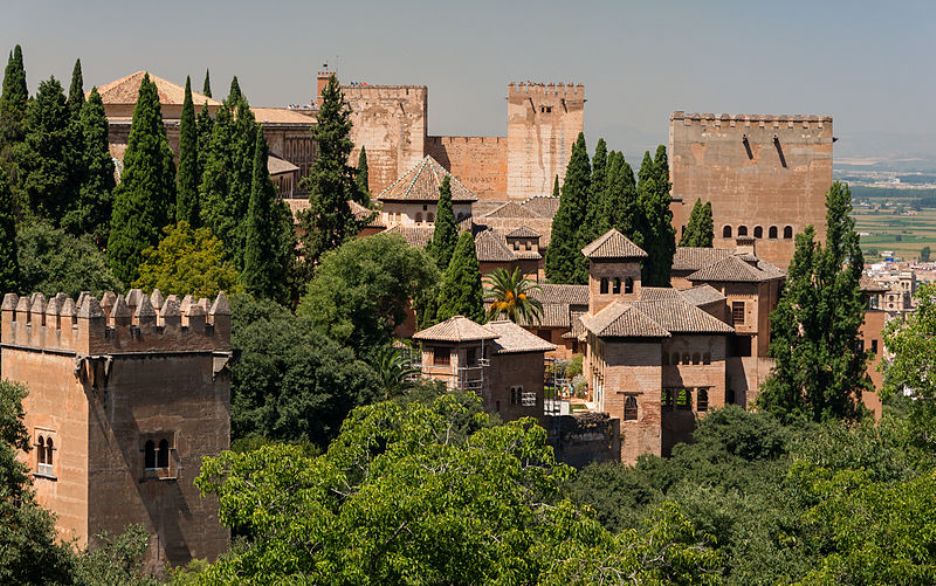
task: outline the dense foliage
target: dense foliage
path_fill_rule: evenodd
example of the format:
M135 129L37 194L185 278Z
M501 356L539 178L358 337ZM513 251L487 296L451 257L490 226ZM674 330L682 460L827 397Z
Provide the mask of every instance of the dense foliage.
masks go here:
M637 228L641 235L639 245L649 254L642 267L642 283L646 286L668 287L670 283L670 274L676 246L675 230L672 224L671 200L667 153L664 145L659 145L654 158L651 159L649 152L645 153L638 175L639 182L637 186L638 196L637 201L641 216Z
M0 251L4 251L0 255L0 291L6 292L15 290L18 286L20 274L19 267L14 197L4 170L0 166Z
M200 226L199 210L198 181L199 177L198 164L198 133L190 78L186 76L186 81L179 130L179 162L176 178L176 190L175 217L176 221L186 221L191 226L196 227Z
M474 238L469 232L463 232L459 237L449 265L443 274L439 286L434 321L443 321L457 315L463 316L481 323L485 316L480 270L476 254Z
M702 203L698 198L692 209L688 223L682 235L679 246L684 247L705 247L710 248L713 246L714 234L714 224L713 220L711 202Z
M546 276L552 283L573 283L584 284L587 280L587 263L580 251L583 246L581 239L587 235L581 229L585 224L588 211L588 199L591 188L591 171L584 134L580 133L573 147L562 187L559 206L553 219L550 244L546 254L545 265Z
M485 298L490 304L487 314L487 319L499 319L504 318L514 322L519 322L525 324L536 324L541 321L543 310L542 303L531 295L537 291L541 291L541 287L525 277L520 271L519 267L515 267L512 272L500 267L486 277Z
M88 98L81 106L78 123L81 166L78 173L78 196L75 202L71 204L62 221L62 226L71 233L76 235L87 234L91 236L99 248L103 248L108 239L113 202L113 191L115 187L115 166L109 150L108 124L102 99L96 88L92 88Z
M449 264L458 240L458 229L453 210L450 176L446 175L443 179L439 189L439 197L432 239L428 246L427 251L435 260L440 271L445 271Z

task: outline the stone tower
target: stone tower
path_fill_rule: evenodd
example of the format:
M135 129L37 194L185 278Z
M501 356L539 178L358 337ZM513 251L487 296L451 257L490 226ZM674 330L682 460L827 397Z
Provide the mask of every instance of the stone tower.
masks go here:
M512 198L524 198L551 194L555 177L562 182L572 147L579 133L584 130L584 111L585 95L584 86L580 84L511 83L508 87L507 179L507 193Z
M92 545L102 531L118 535L131 523L140 524L151 533L146 561L149 568L183 564L194 558L214 559L229 547L229 533L219 522L218 500L202 497L193 484L204 456L216 455L230 446L230 379L226 366L230 356L231 317L228 302L222 293L214 301L165 298L156 290L150 297L135 289L125 296L105 293L100 300L85 293L76 301L62 294L47 300L41 293L28 296L6 295L0 308L0 365L2 378L27 385L29 393L24 402L25 422L34 449L21 457L33 472L37 500L56 514L58 534L82 547Z
M670 116L669 139L670 175L674 199L682 201L673 205L674 217L673 222L678 235L688 222L689 212L697 199L711 202L715 227L714 247L733 248L737 237L753 237L757 242L758 256L785 269L792 258L795 236L809 225L814 225L819 241L825 238L825 196L832 184L833 133L831 117L812 115L759 115L691 114L677 111Z
M588 258L589 275L588 286L590 315L596 314L608 305L616 301L629 302L639 300L641 292L641 263L648 255L615 229L611 229L582 250L582 254Z

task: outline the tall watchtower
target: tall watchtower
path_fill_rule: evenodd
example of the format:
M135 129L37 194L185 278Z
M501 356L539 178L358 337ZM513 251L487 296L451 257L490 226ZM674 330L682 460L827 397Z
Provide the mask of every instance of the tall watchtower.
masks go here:
M519 199L550 194L556 175L562 183L573 145L579 133L584 130L584 114L585 90L582 84L510 83L508 87L507 192L510 197Z
M589 314L594 315L610 304L616 301L632 302L640 299L641 289L641 262L648 254L615 229L611 229L581 250L588 259L589 267Z
M229 533L219 522L219 505L215 498L203 498L193 484L203 459L230 447L230 379L226 367L230 355L231 309L223 293L214 300L170 297L133 290L123 297L107 291L100 300L86 293L75 300L60 294L50 299L39 293L29 296L5 295L0 311L0 365L2 378L27 385L29 393L24 402L25 421L34 449L22 457L32 471L38 501L56 514L59 534L81 547L91 544L101 532L122 533L130 523L140 524L150 532L147 566L179 565L195 558L214 559L229 547Z

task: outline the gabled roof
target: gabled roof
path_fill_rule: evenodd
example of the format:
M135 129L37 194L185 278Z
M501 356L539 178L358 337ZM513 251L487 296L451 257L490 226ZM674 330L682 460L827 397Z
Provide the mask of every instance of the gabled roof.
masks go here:
M686 301L695 306L707 305L711 303L724 302L726 299L719 291L707 284L704 284L695 286L690 289L680 291L680 293Z
M458 342L490 340L498 338L498 334L463 316L455 316L440 323L418 332L413 335L413 339L425 341Z
M476 196L459 180L449 172L431 156L426 155L422 160L391 184L379 194L378 200L385 201L439 201L439 190L444 176L449 176L453 202L472 202L477 200Z
M540 217L539 215L516 202L508 202L485 214L483 217L488 218L536 218Z
M740 257L732 255L696 271L686 278L691 281L736 282L760 282L784 277L784 272L771 264L753 257L750 262L744 260Z
M490 230L483 230L475 238L476 255L479 262L510 262L516 260L512 250L508 246L502 236L496 234Z
M542 217L552 218L558 210L560 198L543 196L534 196L529 198L522 203L523 207L533 212Z
M672 271L695 271L731 256L735 253L735 249L694 247L677 247L674 257L672 267Z
M280 158L271 155L268 156L267 167L270 176L288 173L296 173L300 170L299 167L290 162Z
M383 234L399 234L412 246L424 248L431 242L434 231L434 227L415 227L396 225L384 231Z
M139 93L139 88L147 71L141 70L98 87L97 89L105 105L116 104L135 104ZM171 105L182 105L184 101L184 87L149 73L149 78L156 86L160 104ZM221 102L193 91L192 95L194 105L200 106L206 103L211 106L220 106Z
M582 254L590 259L612 259L635 258L647 258L647 253L637 246L626 237L615 229L613 228L582 249Z
M556 346L531 333L513 322L508 320L499 320L486 323L483 327L498 335L494 343L498 349L494 353L501 354L531 352L547 352L555 350Z
M735 330L727 324L686 301L681 292L673 289L645 287L641 289L641 299L630 304L636 308L670 333L731 333Z
M867 276L864 275L860 277L860 288L862 292L869 293L881 293L890 291L889 287L880 283L876 282Z
M587 306L589 301L589 293L587 285L564 284L541 284L539 290L535 290L531 292L531 296L544 304L567 304Z
M631 304L615 301L594 315L584 315L580 317L585 328L594 335L601 337L637 337L666 338L671 337L670 333L655 321Z
M524 225L512 230L505 235L509 238L539 238L540 234L531 228Z

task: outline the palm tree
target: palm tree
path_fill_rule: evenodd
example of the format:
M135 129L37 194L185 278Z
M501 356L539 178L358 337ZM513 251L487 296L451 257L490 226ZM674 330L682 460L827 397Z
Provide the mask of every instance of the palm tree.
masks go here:
M421 372L420 368L406 359L402 350L391 345L387 345L376 350L373 355L371 364L378 376L380 387L383 393L383 399L386 400L402 394L406 391L416 386L416 382Z
M532 291L540 291L541 287L523 276L518 266L511 272L503 268L498 268L484 279L487 286L486 297L492 301L487 314L488 320L503 317L515 322L522 321L526 324L538 323L542 319L543 307L540 301L530 296Z

